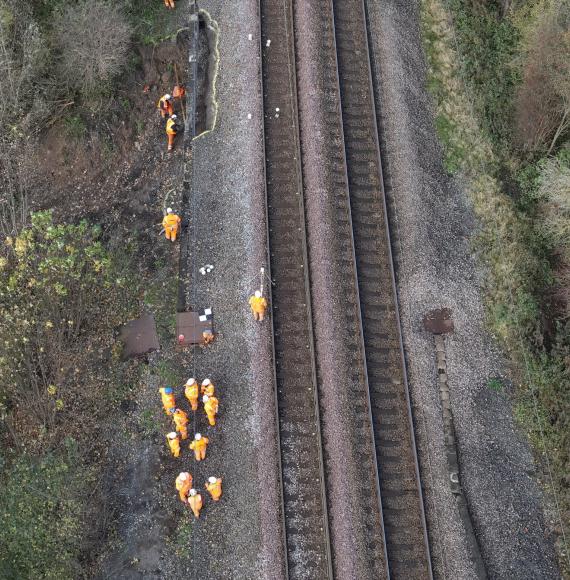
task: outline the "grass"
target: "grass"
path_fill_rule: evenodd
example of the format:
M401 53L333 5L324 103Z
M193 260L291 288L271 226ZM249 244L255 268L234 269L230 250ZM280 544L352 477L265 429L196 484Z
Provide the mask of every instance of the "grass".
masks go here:
M436 129L444 148L444 164L449 173L460 175L469 193L480 227L475 246L486 273L485 296L489 329L500 342L511 360L516 388L514 411L515 418L528 435L546 472L552 471L552 480L547 489L557 497L563 515L570 510L570 325L561 319L549 333L547 346L544 325L544 296L550 289L555 278L549 233L538 226L537 217L541 207L538 189L542 168L540 159L530 164L521 157L516 157L511 138L513 97L520 74L515 63L520 39L513 21L499 19L494 8L476 10L471 2L464 0L422 0L422 29L428 65L428 86L436 105ZM515 176L519 194L514 198L504 191L504 174ZM570 562L559 537L558 546L561 565L570 568ZM502 382L492 378L488 383L489 389L502 390ZM570 537L568 517L562 516L566 537Z
M87 133L87 126L85 122L80 115L69 115L63 118L64 129L67 135L73 139L80 140L84 138Z

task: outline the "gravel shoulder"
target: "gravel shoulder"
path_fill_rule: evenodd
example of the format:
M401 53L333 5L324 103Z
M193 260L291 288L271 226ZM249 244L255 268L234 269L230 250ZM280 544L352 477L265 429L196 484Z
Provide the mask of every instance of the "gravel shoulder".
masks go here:
M207 501L200 521L192 523L190 542L193 578L279 578L284 567L278 506L280 501L273 374L270 320L255 324L246 301L259 284L259 268L266 265L266 226L257 2L249 0L237 4L223 0L208 0L199 4L219 26L219 67L216 83L218 110L216 127L193 141L193 170L189 219L190 239L190 305L194 310L212 307L217 340L208 348L198 349L184 363L186 374L200 380L209 376L217 386L220 403L219 425L207 428L204 414L197 414L194 428L210 437L208 456L203 465L192 462L190 471L201 488L209 475L221 476L224 482L224 496L217 506ZM215 269L204 275L200 274L199 268L211 263ZM188 571L183 568L173 571L178 575Z
M515 426L508 392L495 392L487 387L490 378L502 377L508 382L508 371L494 341L485 330L481 288L482 272L476 262L470 245L477 228L468 197L459 184L445 175L434 127L431 101L425 89L425 64L420 35L418 5L404 0L368 0L368 5L384 155L383 164L390 203L392 232L395 237L398 287L411 390L435 572L438 578L470 579L476 577L467 552L463 529L449 488L440 403L436 380L435 357L432 337L423 330L422 316L432 308L450 307L454 313L455 333L446 339L450 394L460 455L461 479L489 577L514 580L559 578L552 542L544 522L541 493L533 477L534 465L527 441Z

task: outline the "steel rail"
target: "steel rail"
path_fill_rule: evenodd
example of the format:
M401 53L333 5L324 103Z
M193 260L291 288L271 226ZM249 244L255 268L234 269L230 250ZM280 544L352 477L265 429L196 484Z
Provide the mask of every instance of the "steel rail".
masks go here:
M271 273L275 288L272 294L272 308L276 387L278 413L288 578L333 578L325 485L325 479L311 307L311 299L299 137L292 7L291 0L260 0L265 166Z

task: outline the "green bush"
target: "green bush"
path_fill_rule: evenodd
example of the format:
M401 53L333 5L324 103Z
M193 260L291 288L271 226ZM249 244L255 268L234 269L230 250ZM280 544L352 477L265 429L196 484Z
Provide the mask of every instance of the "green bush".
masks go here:
M30 226L17 237L7 239L4 258L0 258L0 342L2 349L0 360L0 397L10 411L10 418L28 434L40 430L48 432L59 423L65 414L82 410L97 406L100 387L94 390L86 373L89 361L94 357L93 341L99 340L108 345L114 328L123 321L133 295L127 291L127 274L119 268L116 257L106 250L101 241L99 228L83 221L78 224L54 224L51 211L32 214Z
M456 40L461 57L462 75L470 90L474 105L485 129L492 139L498 153L504 149L509 150L511 146L514 107L513 98L515 89L520 82L521 73L516 58L520 42L520 33L509 19L501 17L500 7L494 2L487 3L485 9L475 10L471 0L446 0L454 19Z
M82 503L87 496L86 491L90 482L83 469L79 466L77 457L71 452L61 456L50 454L40 459L24 454L17 458L1 475L2 489L0 496L0 578L11 579L37 578L60 580L76 578L83 536L82 532L84 507Z

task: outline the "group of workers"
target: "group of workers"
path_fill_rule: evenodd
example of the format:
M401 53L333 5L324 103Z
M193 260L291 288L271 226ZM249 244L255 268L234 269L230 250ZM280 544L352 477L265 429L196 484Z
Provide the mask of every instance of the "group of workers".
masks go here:
M160 387L159 392L161 396L163 407L167 415L172 417L176 429L166 435L171 454L177 459L181 454L181 441L188 439L188 414L176 406L176 397L172 387ZM216 426L216 418L219 408L219 402L215 394L215 387L211 379L204 379L199 387L195 378L189 378L184 387L184 395L194 413L198 410L200 395L202 396L203 407L210 426ZM180 499L192 509L194 515L198 518L203 505L202 496L193 486L193 478L189 472L181 472L177 478L175 483ZM197 432L189 445L189 450L194 451L195 461L203 461L206 457L206 452L210 439ZM222 494L222 479L214 476L208 478L205 487L214 501L218 501Z
M162 119L166 119L166 124L165 129L167 137L167 151L172 152L176 135L180 129L174 107L175 99L181 100L185 95L185 91L184 87L180 85L176 85L173 90L172 94L167 93L160 98L157 103L157 107L160 112Z

